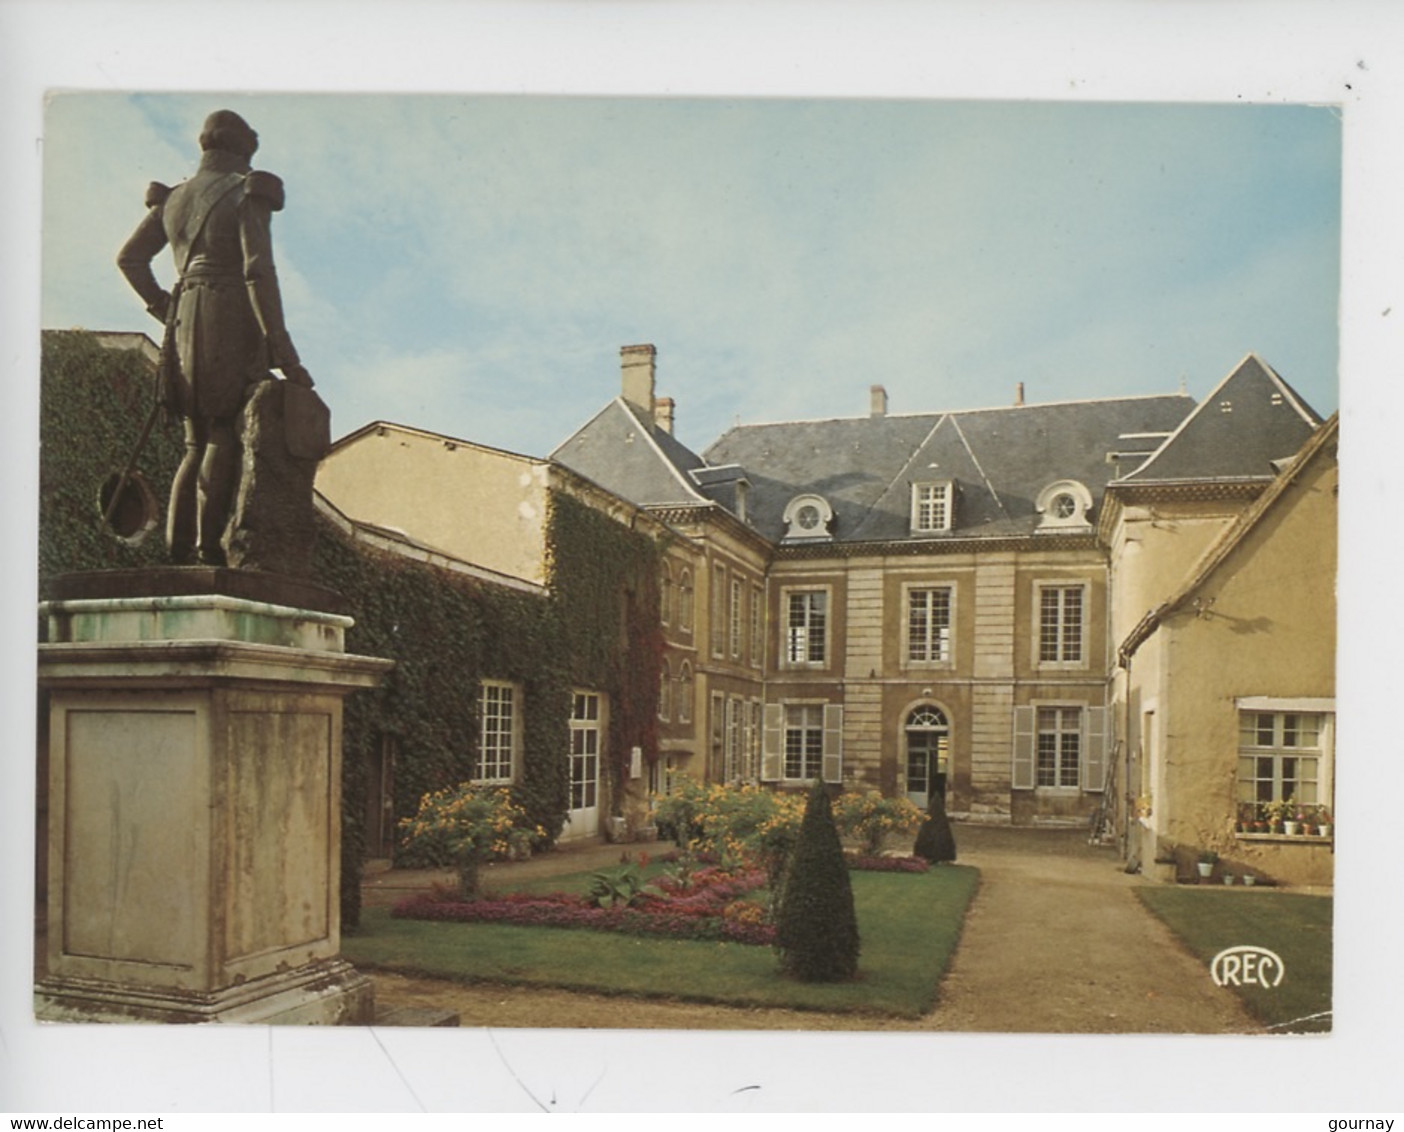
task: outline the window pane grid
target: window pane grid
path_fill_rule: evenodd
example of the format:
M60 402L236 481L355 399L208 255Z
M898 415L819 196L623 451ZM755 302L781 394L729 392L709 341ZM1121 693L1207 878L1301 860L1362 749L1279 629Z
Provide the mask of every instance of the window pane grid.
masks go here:
M929 590L913 590L909 595L908 660L918 662L947 661L950 655L950 615L951 593L947 587Z
M790 594L788 601L786 657L790 664L822 663L825 655L826 619L826 594L821 591Z
M1319 713L1289 713L1245 712L1240 717L1240 750L1237 798L1244 802L1268 803L1292 801L1302 805L1315 805L1322 801L1320 782L1322 756L1321 737L1324 717Z
M808 780L820 777L822 769L823 737L823 705L791 705L786 708L785 757L784 775L785 779Z
M1039 633L1039 658L1041 662L1060 663L1080 662L1082 658L1083 594L1081 586L1048 586L1040 588Z
M480 745L473 776L476 781L510 781L512 774L513 737L515 717L515 689L508 685L484 684L480 691L480 708L481 724Z
M1040 707L1037 712L1036 764L1036 785L1041 787L1076 788L1080 785L1080 760L1082 737L1082 709L1074 707Z

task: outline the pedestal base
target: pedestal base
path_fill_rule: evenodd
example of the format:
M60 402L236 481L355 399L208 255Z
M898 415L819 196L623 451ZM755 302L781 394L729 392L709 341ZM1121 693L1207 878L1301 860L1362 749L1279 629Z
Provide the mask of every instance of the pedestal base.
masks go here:
M93 1023L194 1023L324 1025L370 1025L375 1019L373 984L343 960L331 959L212 993L182 992L153 988L144 988L76 978L49 978L35 985L34 1014L39 1021Z

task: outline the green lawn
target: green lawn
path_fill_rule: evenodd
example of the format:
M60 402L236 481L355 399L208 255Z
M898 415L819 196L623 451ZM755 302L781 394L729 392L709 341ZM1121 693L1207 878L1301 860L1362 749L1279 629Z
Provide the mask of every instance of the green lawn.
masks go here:
M342 938L342 954L355 965L469 981L494 981L558 987L602 993L665 997L742 1006L765 1006L832 1011L861 1011L915 1018L929 1010L959 937L964 914L979 882L976 869L945 865L923 874L856 872L851 873L862 942L858 980L844 984L806 985L779 976L772 949L742 944L644 938L603 932L493 924L457 924L393 919L385 909L366 909L359 933ZM560 891L581 891L587 874L578 878L558 877L550 883Z
M1139 897L1206 965L1223 949L1243 945L1267 947L1282 959L1286 974L1276 987L1242 986L1234 988L1254 1016L1279 1032L1319 1032L1331 1029L1332 898L1265 891L1226 891L1197 887L1145 887L1136 890Z

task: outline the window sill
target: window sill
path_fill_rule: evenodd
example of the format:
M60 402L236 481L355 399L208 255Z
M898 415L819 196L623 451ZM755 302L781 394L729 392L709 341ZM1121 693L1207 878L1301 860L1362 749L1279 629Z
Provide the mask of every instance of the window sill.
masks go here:
M1234 837L1240 841L1303 844L1323 844L1330 845L1334 843L1334 835L1316 835L1273 833L1255 833L1235 832Z

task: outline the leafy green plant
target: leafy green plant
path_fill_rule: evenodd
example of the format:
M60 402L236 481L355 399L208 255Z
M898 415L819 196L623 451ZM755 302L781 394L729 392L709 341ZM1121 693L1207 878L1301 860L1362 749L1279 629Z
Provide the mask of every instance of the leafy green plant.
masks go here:
M777 942L783 971L805 982L827 982L851 979L857 972L860 942L852 887L826 787L817 779L811 790L786 875L777 913Z
M948 863L956 860L957 852L953 830L945 809L944 798L939 792L933 792L929 800L927 814L918 831L913 851L914 855L931 863Z
M889 834L911 835L916 832L923 819L922 811L906 797L885 797L877 791L850 791L840 796L834 806L834 819L841 835L859 840L866 854L876 856L881 852L885 840Z
M592 874L586 897L589 902L599 908L630 907L643 896L664 896L663 889L644 883L640 867L635 864L626 864L615 868L598 870Z
M524 810L512 801L508 789L467 782L423 796L417 814L400 822L405 860L421 865L454 865L459 871L461 897L469 901L479 897L479 866L495 857L506 857L527 848L533 835L544 838L544 830L529 831L521 826L526 817Z

